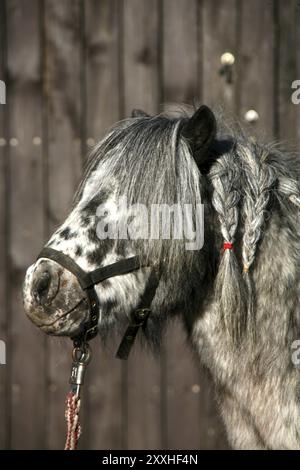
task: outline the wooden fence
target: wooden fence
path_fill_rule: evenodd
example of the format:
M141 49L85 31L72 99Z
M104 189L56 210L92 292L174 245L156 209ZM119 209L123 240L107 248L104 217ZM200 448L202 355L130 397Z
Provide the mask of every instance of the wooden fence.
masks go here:
M140 107L151 113L160 111L165 103L184 103L203 102L213 106L220 106L243 122L247 110L254 109L260 118L252 126L253 133L259 129L269 139L279 138L293 144L300 140L300 107L291 103L291 82L300 78L300 2L291 0L0 0L0 79L6 82L6 105L0 105L0 337L7 344L7 365L0 365L0 448L62 448L65 434L64 403L70 364L71 343L66 340L47 338L26 319L22 308L21 287L25 270L33 261L49 235L64 219L68 211L88 147L98 140L112 123L130 114L132 108ZM219 449L228 447L221 422L217 415L213 391L209 380L199 369L180 326L176 324L169 328L162 357L158 361L137 349L126 365L113 358L114 350L103 351L96 340L84 396L82 448L92 449L101 448L184 448ZM220 74L220 58L225 51L235 56L231 80Z

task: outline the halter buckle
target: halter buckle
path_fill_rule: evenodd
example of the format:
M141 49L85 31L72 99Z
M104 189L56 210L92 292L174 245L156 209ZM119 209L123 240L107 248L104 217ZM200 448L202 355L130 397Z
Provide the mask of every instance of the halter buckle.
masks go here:
M143 325L143 323L144 323L151 312L151 309L149 308L139 308L135 310L133 314L133 318L135 322L136 325L139 326Z

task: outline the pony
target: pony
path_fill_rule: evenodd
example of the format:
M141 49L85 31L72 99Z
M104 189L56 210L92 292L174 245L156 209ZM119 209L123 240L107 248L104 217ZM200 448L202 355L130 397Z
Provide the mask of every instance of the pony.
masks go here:
M134 111L133 116L117 123L92 150L68 216L46 245L68 256L87 272L133 256L140 258L140 269L106 279L95 286L99 304L98 332L103 339L113 334L123 334L131 314L141 300L152 268L159 269L159 281L142 337L156 351L169 320L178 315L182 320L189 341L197 351L201 362L213 378L218 402L231 446L238 449L300 449L300 378L297 358L300 332L300 274L299 263L300 251L299 222L300 190L299 186L300 162L298 155L248 137L240 129L234 130L227 126L222 118L203 104L192 115L182 112L176 117L165 114L150 116L142 111ZM41 257L27 269L23 291L24 307L29 318L45 333L73 337L80 333L88 315L84 294L76 276L55 261ZM99 222L105 221L108 233L115 223L128 218L136 221L137 233L144 222L130 208L140 205L149 209L154 205L174 205L178 204L203 205L204 244L200 248L187 250L185 237L140 237L131 235L127 237L99 236ZM127 207L116 204L126 197ZM196 221L194 212L190 224Z

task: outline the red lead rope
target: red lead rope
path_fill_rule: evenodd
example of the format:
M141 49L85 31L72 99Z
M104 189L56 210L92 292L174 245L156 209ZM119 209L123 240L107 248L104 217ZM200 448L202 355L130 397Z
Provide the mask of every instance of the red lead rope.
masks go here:
M77 446L81 433L81 426L79 420L80 402L80 398L72 392L69 392L67 396L66 403L66 407L65 416L67 423L67 434L65 446L65 450L76 450Z

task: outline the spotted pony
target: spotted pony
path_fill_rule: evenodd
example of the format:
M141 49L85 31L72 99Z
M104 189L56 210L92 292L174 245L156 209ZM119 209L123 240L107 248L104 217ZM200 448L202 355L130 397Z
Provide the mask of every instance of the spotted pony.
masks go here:
M101 336L123 333L132 312L138 305L153 266L159 266L160 279L142 337L155 348L159 347L161 337L168 320L178 315L182 320L190 342L199 353L199 359L212 375L220 408L232 447L242 449L300 449L300 377L294 347L300 337L300 284L299 189L300 161L299 156L256 141L230 128L206 106L201 106L191 117L184 114L174 117L163 115L151 117L142 112L135 112L132 118L117 123L92 151L68 217L50 239L47 246L66 254L87 272L132 256L139 256L142 268L105 280L95 287L99 302L99 332ZM80 333L88 314L83 292L75 276L54 261L42 257L28 268L24 284L24 304L27 315L46 334L72 336ZM111 225L132 215L129 209L115 210L117 202L125 196L128 207L141 203L149 208L154 204L172 205L181 202L193 205L204 204L204 246L197 250L186 250L185 240L176 238L140 239L136 237L121 239L110 237L102 240L97 232L98 208L104 208Z

